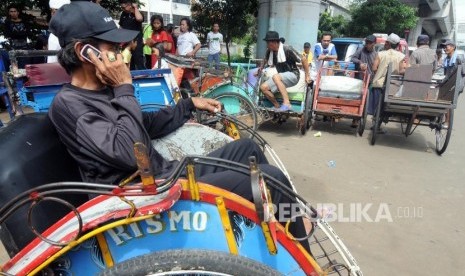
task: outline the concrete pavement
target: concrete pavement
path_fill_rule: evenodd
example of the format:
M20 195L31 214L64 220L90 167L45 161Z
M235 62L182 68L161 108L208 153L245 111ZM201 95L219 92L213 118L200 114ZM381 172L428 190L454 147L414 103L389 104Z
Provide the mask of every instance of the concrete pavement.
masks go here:
M260 132L271 145L283 161L300 193L314 206L331 206L339 219L331 224L357 260L365 275L465 275L463 263L465 232L465 197L465 172L463 168L465 160L465 105L462 101L456 109L452 135L447 151L441 156L435 155L435 134L427 127L418 127L414 134L406 138L401 134L400 125L393 123L386 124L387 134L379 135L375 146L371 146L369 142L371 135L368 125L363 137L357 137L348 120L341 121L331 129L328 123L318 122L306 136L300 136L295 126L295 121L290 121L280 126L269 124L261 126ZM336 167L329 167L327 163L331 160L335 161ZM322 137L313 137L317 131L322 131ZM360 211L365 208L365 218Z

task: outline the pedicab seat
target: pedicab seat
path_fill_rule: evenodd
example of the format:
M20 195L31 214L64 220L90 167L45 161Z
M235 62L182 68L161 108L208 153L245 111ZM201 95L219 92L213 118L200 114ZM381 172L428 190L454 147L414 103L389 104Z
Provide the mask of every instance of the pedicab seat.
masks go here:
M2 155L0 162L0 207L19 194L40 185L63 181L81 181L77 163L71 157L60 140L46 113L32 113L17 117L6 127L0 129L0 151ZM28 205L26 204L9 217L0 227L0 239L11 257L34 239L35 235L29 229L26 224L27 220ZM41 231L47 228L70 211L66 206L55 204L40 204L34 211L32 218L32 224ZM78 195L57 195L77 207L88 199L88 195Z
M360 100L362 96L363 92L363 81L359 79L343 76L321 76L319 88L320 90L318 96L321 97L325 97L338 98L350 100Z

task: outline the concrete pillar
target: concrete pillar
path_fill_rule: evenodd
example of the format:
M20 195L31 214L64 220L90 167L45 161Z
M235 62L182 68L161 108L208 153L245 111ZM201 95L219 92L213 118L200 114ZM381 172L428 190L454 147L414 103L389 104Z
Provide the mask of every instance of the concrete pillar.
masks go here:
M263 58L266 51L266 44L263 40L267 31L272 30L277 31L280 35L286 39L286 44L291 45L298 50L302 50L304 42L309 42L313 45L317 42L318 26L321 0L308 0L304 1L298 0L287 0L283 1L271 0L259 0L258 26L257 47L257 58Z

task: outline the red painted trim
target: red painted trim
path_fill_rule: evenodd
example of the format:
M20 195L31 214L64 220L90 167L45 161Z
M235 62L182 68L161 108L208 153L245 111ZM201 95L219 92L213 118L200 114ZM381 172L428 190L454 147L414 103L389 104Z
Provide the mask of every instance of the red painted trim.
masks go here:
M179 199L182 186L179 184L169 190L168 195L161 201L154 204L145 206L137 210L136 216L140 216L147 215L150 211L154 214L163 212L168 209ZM22 269L17 275L25 275L41 264L51 256L60 250L60 247L49 245L49 248L44 251L41 255L33 260ZM107 214L83 225L82 232L86 232L111 219L116 219L126 217L130 212L129 208L127 209ZM6 271L23 258L27 254L43 241L38 238L36 238L4 265L1 271ZM47 237L61 227L75 216L73 212L70 212L56 223L41 234L46 237ZM77 208L80 213L85 211L112 197L113 196L99 196L90 200ZM78 232L77 229L64 237L60 242L67 242L72 240Z

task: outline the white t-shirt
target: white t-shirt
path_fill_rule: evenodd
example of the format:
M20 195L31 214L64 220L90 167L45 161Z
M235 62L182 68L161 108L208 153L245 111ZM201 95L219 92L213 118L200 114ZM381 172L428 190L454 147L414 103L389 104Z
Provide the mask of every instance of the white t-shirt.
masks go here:
M209 54L211 55L220 52L221 48L221 44L223 41L223 35L220 33L209 32L207 35L207 43L209 43Z
M61 49L58 38L53 34L51 32L48 39L48 50L59 50ZM47 63L53 63L58 62L57 56L56 55L54 56L48 56L47 59Z
M177 50L179 55L185 55L190 52L194 50L195 45L199 44L200 42L196 35L194 33L190 32L184 32L186 33L182 33L178 36L177 45Z

